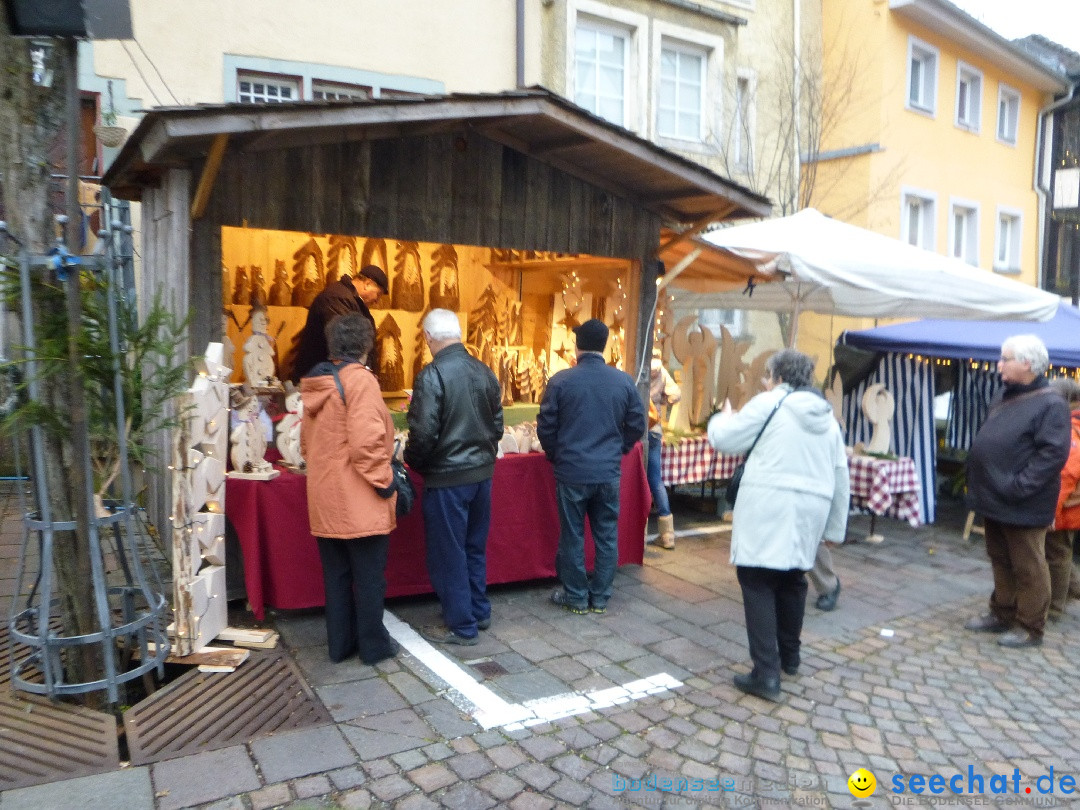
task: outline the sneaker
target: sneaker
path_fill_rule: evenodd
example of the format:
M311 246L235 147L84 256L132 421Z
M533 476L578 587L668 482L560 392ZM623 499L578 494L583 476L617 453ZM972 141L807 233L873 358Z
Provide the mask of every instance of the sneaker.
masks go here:
M478 642L478 637L467 638L445 628L431 627L421 629L420 633L421 637L432 643L457 645L466 646L475 646Z
M483 630L485 631L489 629L491 625L491 621L490 616L488 618L481 620L477 621L477 626L479 630Z
M589 612L596 614L605 614L607 610L606 605L602 606L590 605Z
M554 604L561 607L571 613L578 615L586 615L589 611L588 606L578 606L570 603L568 597L563 589L559 588L553 591L550 596L550 601Z
M1001 646L1009 648L1022 648L1040 646L1043 641L1042 637L1021 628L1001 634L997 643Z
M1009 629L1007 624L998 619L995 615L988 613L973 618L967 621L964 626L965 630L977 632L1003 633Z
M833 590L822 594L818 597L815 604L818 609L827 612L835 609L841 589L841 584L839 578L837 578L837 584Z

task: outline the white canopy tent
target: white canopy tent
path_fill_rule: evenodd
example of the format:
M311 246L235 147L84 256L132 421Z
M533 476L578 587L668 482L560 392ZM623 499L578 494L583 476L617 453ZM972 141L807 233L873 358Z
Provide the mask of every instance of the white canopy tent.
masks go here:
M752 267L757 275L773 278L767 283L733 286L729 278L720 279L709 273L695 272L691 263L661 280L680 308L717 308L791 312L795 318L803 311L857 317L920 318L1046 321L1054 316L1060 299L1056 295L877 233L830 218L813 209L805 209L793 215L714 231L700 237L729 258L733 267Z

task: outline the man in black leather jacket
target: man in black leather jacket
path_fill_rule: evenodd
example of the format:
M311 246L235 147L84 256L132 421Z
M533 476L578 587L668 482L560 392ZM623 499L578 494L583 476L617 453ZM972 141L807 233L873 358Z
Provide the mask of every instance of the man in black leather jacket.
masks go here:
M492 479L498 445L504 431L500 384L492 371L468 353L461 341L461 327L456 314L446 309L433 309L423 320L423 330L434 359L417 374L408 414L409 436L404 455L405 462L424 477L425 484L422 503L426 532L428 574L441 604L445 628L424 628L420 634L431 642L467 645L477 644L478 630L490 627L490 604L486 595L486 543L490 523Z

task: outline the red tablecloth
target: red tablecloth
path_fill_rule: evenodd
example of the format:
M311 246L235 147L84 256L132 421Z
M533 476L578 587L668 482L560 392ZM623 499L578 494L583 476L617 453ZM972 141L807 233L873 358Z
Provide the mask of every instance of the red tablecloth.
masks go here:
M306 503L306 477L283 470L279 477L270 481L226 480L226 514L237 533L243 553L247 598L256 617L262 620L265 606L292 609L316 607L324 605L322 571L315 540L310 536ZM542 454L509 455L496 461L492 498L492 518L487 550L487 572L489 584L554 577L559 528L552 467ZM426 568L421 478L413 475L419 498L410 514L401 520L391 536L387 569L388 597L432 592ZM642 564L650 497L639 444L623 459L619 528L619 564ZM588 563L592 562L592 542L586 542Z

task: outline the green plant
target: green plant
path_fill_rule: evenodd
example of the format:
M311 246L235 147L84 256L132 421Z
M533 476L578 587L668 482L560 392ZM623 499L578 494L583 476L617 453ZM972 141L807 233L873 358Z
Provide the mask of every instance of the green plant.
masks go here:
M155 298L141 324L134 304L122 295L115 296L119 355L111 350L108 322L108 289L100 278L85 271L81 277L82 321L77 339L81 361L74 371L81 377L86 394L88 427L95 493L101 498L109 497L121 468L120 443L114 369L118 363L128 456L133 466L147 466L155 461L150 437L159 430L173 428L179 421L171 409L170 401L187 387L192 365L174 360L175 347L186 342L187 320L180 321ZM36 325L35 344L38 380L44 380L72 373L67 357L67 325L62 287L39 280L33 281L37 312L55 313L55 317L43 317ZM29 381L22 375L19 404L0 421L0 434L14 436L37 424L53 437L66 440L72 434L68 414L43 402L32 402L25 394ZM8 273L4 286L9 302L17 285ZM8 360L3 366L24 365L22 360Z

